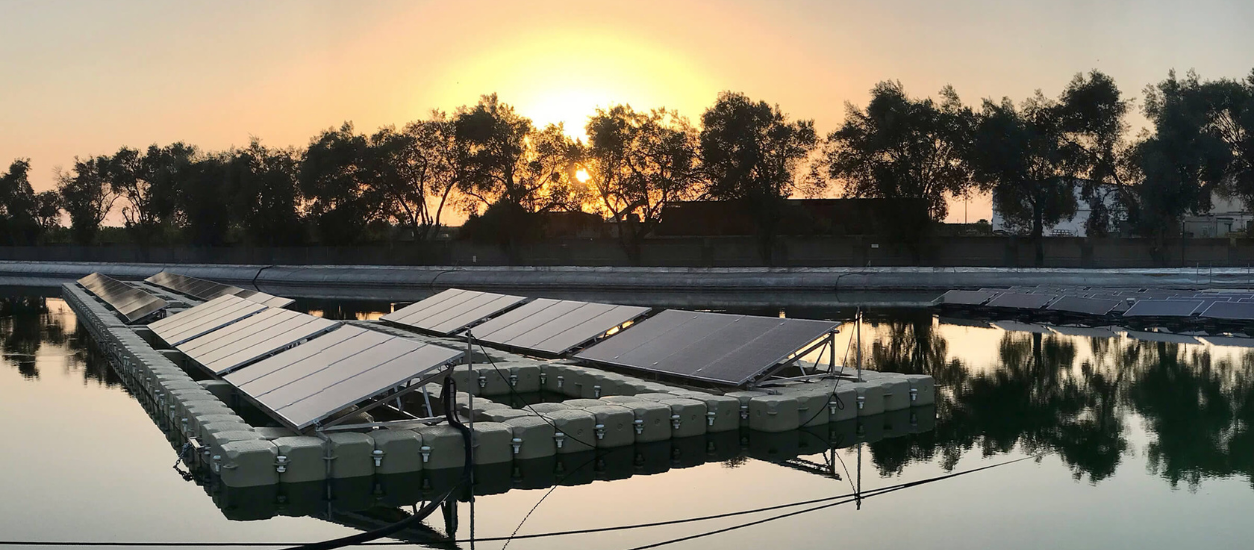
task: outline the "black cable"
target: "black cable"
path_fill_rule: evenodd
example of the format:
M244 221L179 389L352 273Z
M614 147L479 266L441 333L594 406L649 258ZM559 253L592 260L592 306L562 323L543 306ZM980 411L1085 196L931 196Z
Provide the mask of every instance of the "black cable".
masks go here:
M656 522L522 535L510 537L497 537L475 538L473 542L501 542L511 539L529 539L620 531L690 523L733 517L821 503L831 504L842 499L857 499L858 492L806 500L739 511ZM164 547L178 546L201 547L260 547L289 546L293 543L245 542L228 542L216 543L196 542L188 543L166 542L64 542L0 541L0 546L105 546ZM860 494L865 498L962 476L1027 460L1040 458L1040 455L1031 455L969 470L868 490ZM391 546L413 544L405 541L388 541L364 544L364 546ZM446 543L468 543L473 539L457 539Z
M836 381L828 395L829 402L834 397L839 410L844 410L845 406L843 401L837 393L837 388L841 379L837 376ZM846 347L846 353L842 361L841 371L843 372L847 363L849 351L852 346L853 340L853 333L851 332L849 336L849 342ZM802 427L805 427L818 417L826 408L828 404L824 404L824 406L817 411L809 418L798 425ZM833 344L831 352L834 356L835 351ZM859 306L857 311L861 311Z
M472 457L472 433L455 415L454 399L444 399L444 410L448 423L461 432L464 442L465 454L462 478L422 508L414 515L386 526L369 531L326 541L292 546L287 550L328 550L353 545L358 545L385 537L398 532L412 524L421 522L436 510L461 487L470 487L473 464ZM450 377L445 377L442 389L445 395L455 395L456 391L455 381Z

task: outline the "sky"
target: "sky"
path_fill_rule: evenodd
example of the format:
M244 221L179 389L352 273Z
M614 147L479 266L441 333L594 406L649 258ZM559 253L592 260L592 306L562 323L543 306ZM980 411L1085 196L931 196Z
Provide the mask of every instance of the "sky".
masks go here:
M1144 86L1162 80L1170 70L1197 70L1204 78L1245 77L1254 67L1254 3L1249 0L1163 0L731 1L669 1L593 2L470 0L464 2L276 0L148 1L0 0L0 171L14 158L30 158L36 191L52 188L56 168L72 166L74 157L111 153L122 147L185 141L211 151L246 145L252 135L273 146L304 146L315 133L351 120L360 132L423 118L435 108L450 112L493 91L539 125L561 122L576 136L596 108L624 102L638 109L671 107L695 122L721 91L732 90L776 104L793 118L812 119L823 134L836 129L844 119L846 102L864 106L876 81L898 79L913 96L931 96L950 83L967 103L1004 96L1020 101L1038 90L1055 97L1075 73L1098 69L1112 76L1128 98L1139 100ZM951 204L949 222L989 218L991 210L987 196ZM1129 120L1135 128L1145 125L1139 113Z

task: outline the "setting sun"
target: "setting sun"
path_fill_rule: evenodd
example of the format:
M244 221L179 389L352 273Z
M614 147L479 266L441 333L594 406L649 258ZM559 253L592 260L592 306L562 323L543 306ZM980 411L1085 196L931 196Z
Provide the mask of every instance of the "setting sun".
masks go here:
M579 169L575 174L575 178L581 183L586 183L591 177L589 173L584 169Z

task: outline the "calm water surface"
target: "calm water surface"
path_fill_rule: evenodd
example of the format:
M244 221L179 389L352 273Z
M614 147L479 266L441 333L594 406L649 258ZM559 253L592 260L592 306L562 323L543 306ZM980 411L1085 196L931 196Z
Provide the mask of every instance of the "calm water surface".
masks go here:
M476 537L508 536L542 497L548 496L519 530L520 534L631 524L721 513L844 494L859 482L863 491L1031 457L1025 461L864 499L860 506L845 504L667 546L671 548L1208 548L1250 548L1254 540L1254 351L1240 348L1036 335L949 324L924 311L872 311L865 326L864 352L868 366L883 370L932 374L941 386L934 431L837 450L840 479L745 457L626 479L478 497L474 516ZM122 541L314 541L357 532L362 518L400 518L398 509L378 508L359 513L317 512L310 516L235 522L218 506L223 499L174 471L175 449L104 361L94 355L71 310L60 299L14 298L0 301L0 422L0 539ZM689 524L599 534L512 541L509 548L626 549L768 518L791 509ZM367 318L381 310L376 304L304 303L304 307L330 317ZM843 319L850 311L790 308L788 316ZM462 502L455 515L457 538L469 537L470 509ZM444 533L450 524L438 514L426 521L432 532ZM779 308L755 307L752 312L778 314ZM803 457L822 466L824 455ZM501 548L499 541L474 547Z

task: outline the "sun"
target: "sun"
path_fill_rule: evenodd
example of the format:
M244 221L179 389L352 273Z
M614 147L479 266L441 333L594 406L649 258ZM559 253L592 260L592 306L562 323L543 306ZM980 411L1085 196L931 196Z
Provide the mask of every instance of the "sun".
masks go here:
M583 169L578 169L575 174L575 178L581 183L586 183L591 177L587 170Z

